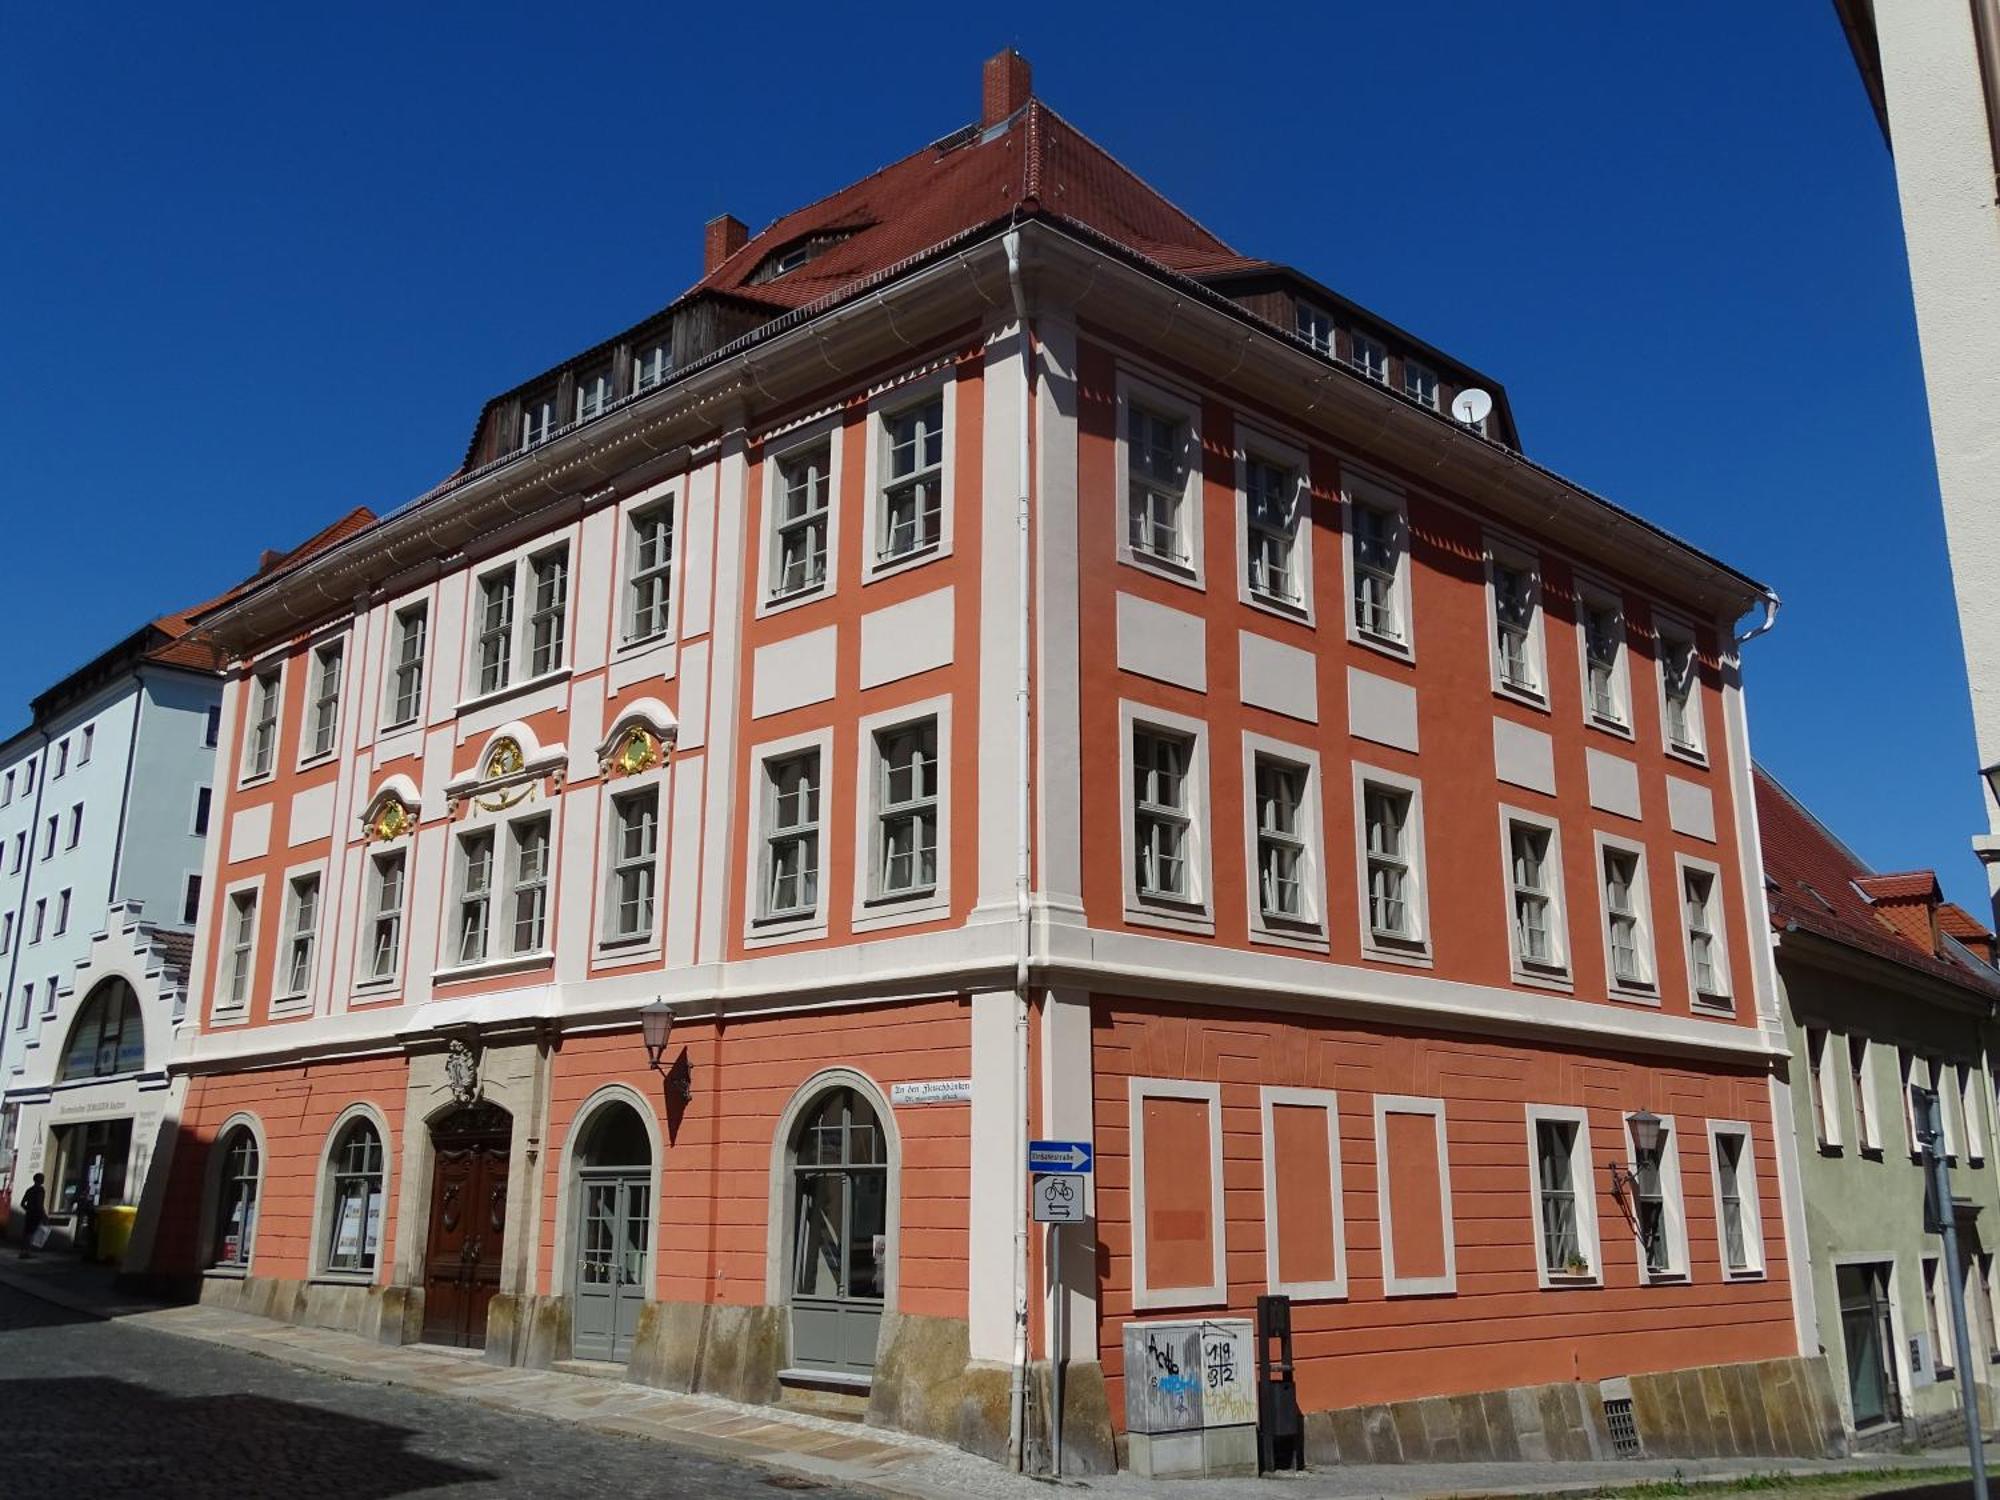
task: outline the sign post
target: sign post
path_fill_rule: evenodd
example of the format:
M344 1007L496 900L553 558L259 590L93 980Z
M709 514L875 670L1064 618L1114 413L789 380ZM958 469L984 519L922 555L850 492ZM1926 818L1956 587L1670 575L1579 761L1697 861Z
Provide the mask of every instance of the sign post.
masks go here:
M1973 1500L1989 1500L1978 1394L1972 1369L1969 1331L1957 1232L1950 1191L1949 1168L1942 1146L1942 1106L1937 1091L1921 1087L1910 1090L1927 1178L1927 1206L1933 1209L1942 1239L1957 1368L1971 1464Z
M1059 1480L1063 1471L1063 1442L1064 1369L1067 1315L1066 1293L1060 1272L1064 1225L1087 1223L1088 1180L1094 1165L1094 1152L1090 1142L1060 1141L1030 1141L1028 1155L1034 1221L1048 1226L1045 1237L1055 1301L1055 1315L1051 1321L1051 1369L1052 1391L1051 1438L1053 1476Z

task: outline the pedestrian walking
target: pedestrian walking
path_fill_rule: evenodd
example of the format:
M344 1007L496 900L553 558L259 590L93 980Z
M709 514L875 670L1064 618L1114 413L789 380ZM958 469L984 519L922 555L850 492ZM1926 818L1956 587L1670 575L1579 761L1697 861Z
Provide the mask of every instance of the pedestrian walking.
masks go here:
M24 1240L20 1255L21 1260L29 1258L38 1246L38 1240L44 1229L46 1217L44 1173L36 1172L29 1189L23 1194L20 1205L24 1216Z

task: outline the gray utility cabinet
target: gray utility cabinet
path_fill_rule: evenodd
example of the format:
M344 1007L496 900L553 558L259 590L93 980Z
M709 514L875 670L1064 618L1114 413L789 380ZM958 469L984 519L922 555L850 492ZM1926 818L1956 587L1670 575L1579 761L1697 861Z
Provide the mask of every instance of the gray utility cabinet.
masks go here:
M1123 1327L1126 1415L1130 1470L1147 1478L1253 1476L1258 1473L1257 1422L1253 1327L1250 1319L1192 1319L1127 1322Z

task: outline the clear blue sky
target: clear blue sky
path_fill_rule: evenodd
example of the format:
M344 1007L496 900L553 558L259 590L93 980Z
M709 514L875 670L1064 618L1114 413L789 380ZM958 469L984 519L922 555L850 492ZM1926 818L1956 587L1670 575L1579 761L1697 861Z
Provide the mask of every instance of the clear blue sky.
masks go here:
M757 226L973 118L981 59L1010 42L1031 58L1041 95L1239 249L1295 264L1507 382L1530 453L1777 586L1787 603L1777 631L1747 649L1756 752L1878 867L1937 866L1952 896L1983 912L1984 887L1966 840L1984 822L1889 158L1826 0L1703 0L1649 7L1553 0L1539 5L1158 6L1094 20L1083 7L801 9L713 6L94 7L17 9L0 62L0 437L9 565L0 717L22 719L32 693L149 615L208 596L353 504L392 508L454 468L483 399L667 303L698 275L701 223L726 210Z

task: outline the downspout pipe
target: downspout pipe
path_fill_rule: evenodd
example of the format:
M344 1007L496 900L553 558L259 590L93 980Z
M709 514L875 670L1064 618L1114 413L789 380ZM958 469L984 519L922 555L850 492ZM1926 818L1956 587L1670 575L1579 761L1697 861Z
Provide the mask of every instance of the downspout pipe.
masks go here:
M1019 601L1016 686L1017 807L1016 895L1017 939L1014 992L1014 1162L1011 1184L1014 1220L1013 1294L1014 1336L1009 1402L1008 1467L1018 1472L1024 1469L1029 1288L1026 1183L1028 1135L1029 1061L1029 982L1032 933L1030 652L1031 648L1030 417L1034 388L1034 347L1022 277L1019 229L1011 228L1004 237L1009 285L1018 329L1022 373L1017 438L1016 560Z

